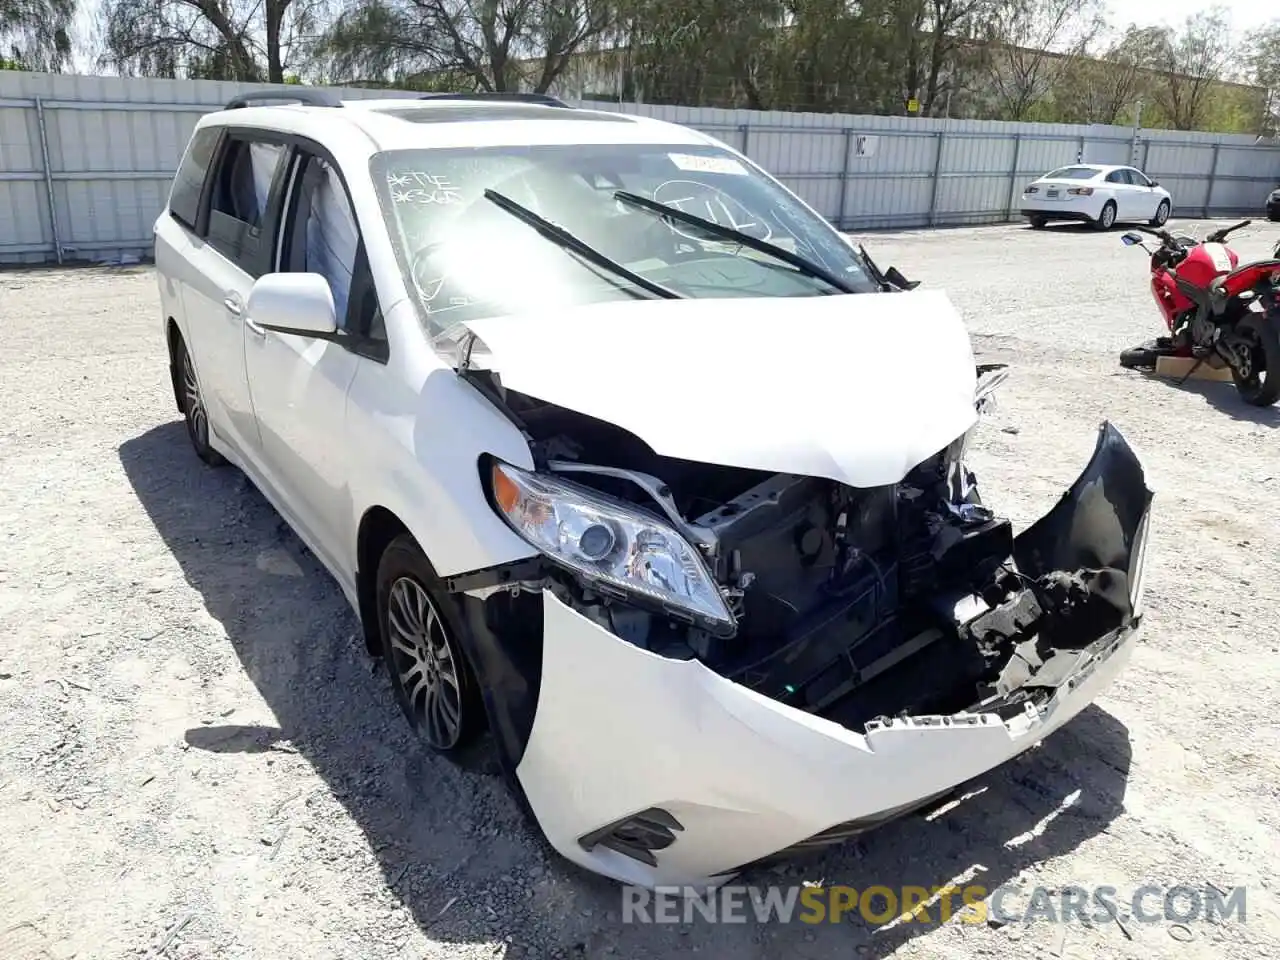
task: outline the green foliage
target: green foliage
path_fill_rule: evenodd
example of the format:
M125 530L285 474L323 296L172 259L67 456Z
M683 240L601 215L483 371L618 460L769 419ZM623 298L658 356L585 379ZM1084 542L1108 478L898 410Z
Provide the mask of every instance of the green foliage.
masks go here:
M1280 21L1252 34L1242 47L1234 42L1221 11L1208 10L1179 26L1108 31L1102 20L1102 0L180 0L102 0L103 62L126 74L280 82L383 86L425 91L531 91L658 103L796 111L903 114L914 98L922 115L1129 125L1141 99L1143 126L1270 131L1280 126ZM9 15L0 28L16 44L8 62L30 66L57 61L59 43L52 33L22 33ZM44 9L73 15L75 0L0 0L0 10ZM1263 90L1225 84L1226 79L1255 81ZM52 13L39 23L58 23Z
M0 43L8 48L0 57L5 69L58 72L67 64L72 50L71 33L77 10L76 0L0 0Z

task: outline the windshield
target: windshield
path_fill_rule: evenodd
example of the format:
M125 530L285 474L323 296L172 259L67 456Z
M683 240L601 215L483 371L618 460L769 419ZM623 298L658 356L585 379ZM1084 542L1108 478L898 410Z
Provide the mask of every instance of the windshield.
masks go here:
M1054 171L1046 175L1045 179L1072 179L1085 180L1094 178L1100 172L1097 168L1083 167L1065 167Z
M554 243L484 195L490 189L546 219L635 275L691 298L812 296L836 293L831 284L766 253L726 239L712 237L692 224L668 221L614 198L622 190L740 231L804 258L857 292L877 290L856 251L825 221L805 208L777 184L718 147L611 144L409 150L382 152L373 158L372 171L400 265L433 334L462 321L529 310L655 296L637 284Z

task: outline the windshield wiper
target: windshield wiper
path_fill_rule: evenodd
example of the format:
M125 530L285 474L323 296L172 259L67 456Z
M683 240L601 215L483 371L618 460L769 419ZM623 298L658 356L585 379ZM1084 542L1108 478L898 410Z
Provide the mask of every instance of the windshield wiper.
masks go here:
M624 279L659 297L667 299L683 299L684 295L659 283L647 279L596 250L558 225L551 222L506 196L490 189L485 189L484 196L500 208L514 216L533 228L544 237L564 249L574 252L587 261Z
M801 273L820 280L845 293L859 293L846 281L827 270L798 255L739 230L725 226L662 203L625 191L616 191L613 197L624 203L697 228L720 239L740 244L787 263Z

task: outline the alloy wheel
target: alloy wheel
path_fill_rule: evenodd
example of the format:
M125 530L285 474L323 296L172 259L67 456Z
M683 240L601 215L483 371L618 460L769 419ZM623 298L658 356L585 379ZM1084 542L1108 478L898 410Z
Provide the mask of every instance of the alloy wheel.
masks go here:
M182 368L184 405L189 427L197 444L204 447L208 442L208 417L189 352L184 347Z
M1116 217L1116 211L1114 205L1108 204L1103 209L1101 216L1101 224L1104 228L1109 229L1114 225Z
M449 638L445 624L424 588L413 578L401 577L392 584L387 601L387 631L394 662L391 666L402 689L415 727L431 746L439 750L450 750L458 744L462 734L462 694L455 649Z

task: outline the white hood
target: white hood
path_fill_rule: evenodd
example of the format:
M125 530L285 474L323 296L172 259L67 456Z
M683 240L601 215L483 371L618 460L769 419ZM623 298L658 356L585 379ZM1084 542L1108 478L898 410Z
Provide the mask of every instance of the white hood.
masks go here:
M473 365L497 371L505 387L625 428L663 456L736 467L827 478L859 488L891 484L969 429L975 421L975 361L965 325L944 292L915 290L901 293L784 298L698 299L626 301L467 322L487 350L474 354Z

